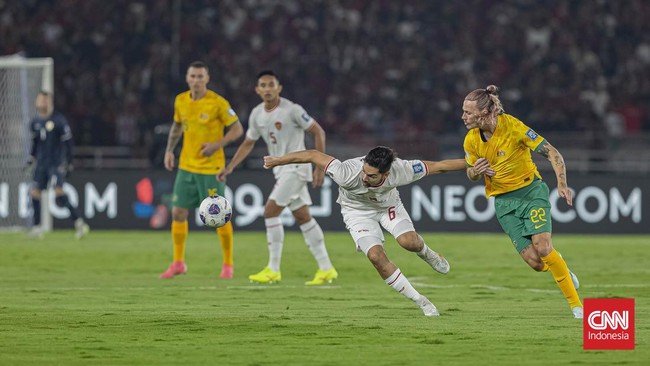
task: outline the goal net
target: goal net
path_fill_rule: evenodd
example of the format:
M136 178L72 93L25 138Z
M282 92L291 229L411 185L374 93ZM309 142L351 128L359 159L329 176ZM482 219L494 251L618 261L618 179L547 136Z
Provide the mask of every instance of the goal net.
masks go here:
M26 58L19 56L0 56L0 230L19 230L31 225L31 208L29 192L31 178L24 169L28 157L31 144L29 129L30 120L36 113L34 102L39 91L43 90L53 93L53 58ZM47 209L47 199L43 199L43 218L42 223L43 229L50 231L52 226L51 217Z

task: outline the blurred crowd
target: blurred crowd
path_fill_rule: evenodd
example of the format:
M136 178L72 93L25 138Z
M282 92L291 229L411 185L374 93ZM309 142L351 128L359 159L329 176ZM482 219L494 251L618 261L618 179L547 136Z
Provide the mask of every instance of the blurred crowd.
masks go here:
M254 91L255 76L261 69L274 69L284 87L283 95L303 105L324 127L330 140L342 142L375 141L379 142L416 141L424 136L464 133L460 116L463 97L471 90L493 84L499 86L506 111L535 126L539 132L558 131L590 132L613 137L650 131L650 9L650 2L643 0L546 1L528 0L495 1L367 0L191 0L105 1L93 0L0 0L0 55L19 53L28 57L54 57L56 104L70 119L78 145L129 145L144 155L155 142L155 126L171 123L174 96L187 88L183 77L189 62L202 59L210 65L211 88L227 98L246 124L249 111L260 101Z

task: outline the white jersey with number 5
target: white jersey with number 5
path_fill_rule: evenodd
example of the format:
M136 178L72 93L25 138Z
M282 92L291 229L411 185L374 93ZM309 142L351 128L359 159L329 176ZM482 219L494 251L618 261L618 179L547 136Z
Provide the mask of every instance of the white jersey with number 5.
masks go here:
M420 160L409 160L395 159L391 166L388 177L376 187L365 187L362 180L364 157L360 157L341 162L338 158L330 161L325 169L325 173L339 185L339 196L337 201L343 209L348 208L360 210L371 210L384 209L398 205L401 201L397 187L409 184L422 178L428 174L426 164Z
M252 110L249 119L249 126L246 134L247 138L255 141L261 138L266 142L270 156L281 156L291 152L305 150L304 134L305 130L309 129L315 121L311 116L307 114L303 107L284 98L280 98L280 103L273 110L266 110L263 102ZM292 164L272 168L276 181L283 173L294 172L301 180L310 182L312 178L312 171L311 164Z

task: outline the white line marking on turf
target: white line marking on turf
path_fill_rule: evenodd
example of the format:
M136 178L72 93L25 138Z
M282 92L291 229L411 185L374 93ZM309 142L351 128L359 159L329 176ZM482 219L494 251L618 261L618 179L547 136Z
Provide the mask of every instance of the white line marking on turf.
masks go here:
M410 281L412 285L417 287L434 288L446 289L447 288L455 288L466 287L468 286L462 285L438 285L425 283Z
M581 285L581 289L582 287L595 288L618 288L622 287L637 288L645 288L650 287L650 284L601 284L603 285L596 284L590 285L592 284L588 284L584 285Z
M526 288L525 291L539 293L556 293L560 290L558 289L553 290L545 289L528 288Z
M254 290L260 290L273 289L292 288L296 288L296 286L281 285L277 285L272 284L268 285L260 285L238 286L227 286L226 289L235 289Z
M142 291L159 290L163 287L157 287L154 286L150 287L55 287L33 288L23 289L27 292L45 292L68 291L103 291L107 290L128 291ZM261 290L274 289L301 288L301 287L319 289L338 289L343 287L337 285L315 286L273 285L250 285L248 286L226 286L225 289ZM210 286L192 286L190 287L175 287L174 290L180 290L185 291L190 290L199 290L203 291L208 290L217 290L224 289L224 287ZM0 287L0 291L16 290L14 288L4 287Z
M411 281L410 281L412 285L418 287L443 289L454 288L482 288L494 291L502 291L517 290L520 288L514 288L502 286L485 285L481 284L457 285L439 285L422 282L418 282L418 280L426 280L426 277L413 277ZM582 285L581 288L595 288L593 289L602 288L649 288L650 284L605 284L601 285L596 284L592 285ZM523 288L526 291L540 293L556 293L558 289Z
M107 290L128 291L149 291L153 290L157 291L165 287L154 286L149 287L51 287L19 289L12 287L0 287L0 291L21 290L25 292L84 291L103 291ZM441 285L422 282L417 282L418 279L427 279L424 277L413 277L410 282L415 286L419 287L443 289L458 288L482 288L497 291L522 290L533 292L552 293L556 293L558 289L519 288L512 288L501 286L478 284ZM296 288L335 289L343 288L339 285L311 286L279 285L275 284L269 285L262 285L226 286L227 287L208 286L174 287L174 290L184 291L201 290L239 289L246 290L257 290ZM596 284L590 285L586 284L581 286L581 288L591 288L595 289L602 288L650 288L650 284Z
M471 285L468 287L473 288L483 288L491 290L511 290L511 288L499 286L483 285Z

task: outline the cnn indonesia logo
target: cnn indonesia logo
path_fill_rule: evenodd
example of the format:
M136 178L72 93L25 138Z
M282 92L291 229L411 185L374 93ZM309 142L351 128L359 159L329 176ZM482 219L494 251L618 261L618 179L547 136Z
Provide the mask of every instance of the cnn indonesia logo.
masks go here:
M585 350L634 350L634 299L628 298L596 298L592 299L586 298L584 302L585 315L583 321L583 345Z

